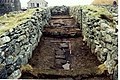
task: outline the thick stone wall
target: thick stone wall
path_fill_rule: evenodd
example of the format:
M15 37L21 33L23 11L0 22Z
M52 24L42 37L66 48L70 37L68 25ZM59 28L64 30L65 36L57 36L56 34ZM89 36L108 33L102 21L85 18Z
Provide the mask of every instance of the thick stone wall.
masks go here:
M57 6L51 7L51 14L52 16L59 15L69 15L69 8L70 7L66 6L62 5L64 6Z
M116 9L117 10L115 7L103 6L102 7L106 8L107 7L106 11L101 11L101 13L97 11L102 10L101 6L97 7L95 6L77 6L75 7L70 7L70 12L71 16L73 16L81 25L81 8L82 10L82 34L84 37L84 41L86 41L88 46L91 48L92 53L93 53L97 56L99 61L102 63L104 63L107 68L109 73L112 74L113 74L114 70L116 71L115 73L117 72L117 68L118 60L118 33L117 35L118 29L117 30L118 24L118 16L117 11L113 11ZM99 15L104 15L105 18L103 18ZM111 17L109 18L107 14L111 15ZM110 9L108 12L107 9ZM91 9L92 8L94 9ZM114 10L111 10L112 9Z
M9 79L19 78L21 75L21 71L20 69L21 65L27 64L28 62L28 58L29 60L32 56L32 52L38 44L38 42L39 42L42 35L42 31L44 26L48 24L49 23L47 23L49 19L51 16L50 11L49 9L45 9L41 11L40 12L38 8L35 13L34 11L34 13L33 16L31 18L19 25L14 28L11 29L0 36L0 78L11 78Z

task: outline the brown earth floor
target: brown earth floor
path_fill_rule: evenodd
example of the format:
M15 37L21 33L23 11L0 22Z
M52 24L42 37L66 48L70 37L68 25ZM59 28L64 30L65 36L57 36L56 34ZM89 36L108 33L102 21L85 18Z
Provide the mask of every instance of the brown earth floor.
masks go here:
M71 69L75 69L88 68L94 67L100 65L100 63L97 59L95 55L94 57L94 54L92 54L89 48L85 45L83 45L83 42L81 37L79 38L70 38L66 40L69 41L70 41L71 45ZM34 49L32 60L31 58L30 63L33 67L37 68L46 69L50 69L50 66L51 68L54 64L54 56L55 54L54 49L59 47L57 46L59 45L54 45L56 44L51 41L64 41L67 39L61 39L46 37L42 37L40 44L39 44L35 50Z
M39 77L33 76L32 74L29 73L23 73L22 77L21 78L26 78L26 79L48 79L48 80L111 80L109 76L107 76L107 74L103 74L103 75L92 75L90 76L90 74L89 73L92 73L95 67L96 68L97 66L100 65L100 62L97 60L97 57L95 55L91 53L91 51L90 48L85 44L85 42L84 43L82 37L77 37L77 38L56 38L54 37L52 38L52 37L47 37L43 35L40 41L40 43L38 45L35 50L33 51L33 55L32 58L29 60L29 64L32 65L33 68L37 69L39 71L39 70L42 71L42 70L48 70L48 71L53 70L53 72L47 72L43 74L39 74ZM51 20L50 20L50 26L53 26L54 28L51 29L51 28L48 27L48 28L46 28L46 31L48 31L48 32L60 32L63 33L64 32L65 33L66 32L66 34L72 33L71 32L77 32L78 29L76 28L77 30L74 30L71 28L70 27L72 27L72 25L76 25L76 23L74 19L70 18L70 16L54 16L51 18ZM55 67L56 63L55 60L57 59L55 58L56 54L55 54L55 50L60 50L60 45L63 42L69 43L69 49L70 51L69 51L71 54L68 56L68 59L70 61L70 70L67 71L68 72L68 74L70 73L71 74L71 76L66 76L66 75L64 75L65 74L65 72L64 73L60 71L61 69L59 69ZM76 77L74 76L73 78L72 75L75 75L71 73L73 72L78 75ZM59 26L59 25L61 26L61 25L63 25L63 28L62 27L54 27L54 26ZM86 71L85 73L88 74L89 76L84 75L84 71ZM65 26L69 26L67 28L65 28ZM66 32L66 29L68 29L68 32ZM58 30L58 31L56 29L60 29L60 30ZM53 75L51 73L55 73ZM79 74L82 74L82 75L79 75ZM62 69L64 71L64 69ZM87 70L89 71L87 72ZM80 33L80 30L79 30ZM50 73L50 75L49 74Z
M77 38L60 39L57 38L43 37L42 36L41 41L37 47L33 52L33 56L29 63L31 65L32 65L33 68L44 69L52 69L50 68L54 66L54 61L55 57L54 59L55 54L54 49L59 47L57 46L59 45L57 45L51 41L70 41L71 45L71 61L70 65L71 63L71 68L72 70L83 69L89 69L93 67L95 67L99 65L100 65L100 63L97 59L95 55L91 53L90 48L89 50L88 46L86 46L82 40L82 38L81 37ZM110 80L109 77L105 76L102 77L101 75L100 77L96 77L81 79L79 80Z

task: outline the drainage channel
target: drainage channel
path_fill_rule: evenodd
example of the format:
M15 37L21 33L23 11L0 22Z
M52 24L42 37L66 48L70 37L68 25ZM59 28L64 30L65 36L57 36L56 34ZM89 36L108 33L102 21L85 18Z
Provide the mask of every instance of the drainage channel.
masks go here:
M77 24L74 19L69 16L53 16L50 21L49 20L50 25L44 28L43 35L40 42L36 48L33 52L33 57L29 60L29 64L33 67L33 70L23 72L22 79L43 79L54 80L52 79L59 80L111 80L109 75L106 73L108 72L104 73L97 74L97 68L100 64L100 62L99 62L94 54L92 54L90 49L83 40L82 36L81 35L81 31L77 25Z
M58 47L56 46L57 47L53 49L55 49L55 55L54 64L55 62L53 69L61 69L70 70L70 53L71 55L70 42L68 41L49 41L51 42L55 44L55 45L58 45Z

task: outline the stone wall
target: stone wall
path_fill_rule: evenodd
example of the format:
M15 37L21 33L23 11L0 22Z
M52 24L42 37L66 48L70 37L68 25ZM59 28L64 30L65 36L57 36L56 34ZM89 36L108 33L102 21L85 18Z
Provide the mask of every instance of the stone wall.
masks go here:
M51 14L52 16L59 15L69 15L69 8L70 7L66 6L62 5L64 6L57 6L51 7Z
M118 59L118 33L117 35L118 29L117 30L118 24L118 16L117 11L115 11L114 12L115 8L116 7L107 6L107 8L106 10L105 8L106 8L105 6L101 6L104 7L104 9L100 6L99 7L95 6L78 6L74 7L70 7L70 12L71 16L73 16L81 25L81 8L82 10L82 34L84 37L84 41L86 41L88 46L91 48L92 53L93 53L97 56L98 60L102 63L104 63L108 70L109 74L113 74L114 71L116 71L115 73L117 73L117 69ZM108 8L109 9L114 9L114 10L111 10L107 11ZM105 18L102 18L101 15L104 15ZM101 9L101 13L100 11Z
M39 42L42 35L42 31L44 26L48 24L49 23L47 23L49 19L51 16L50 11L49 9L45 9L41 11L40 12L38 8L34 13L33 16L26 21L19 25L14 28L11 29L0 36L0 77L1 79L6 78L14 79L15 78L19 78L21 76L21 72L20 69L21 65L27 64L28 62L28 58L29 60L32 56L32 52L38 44L38 42Z

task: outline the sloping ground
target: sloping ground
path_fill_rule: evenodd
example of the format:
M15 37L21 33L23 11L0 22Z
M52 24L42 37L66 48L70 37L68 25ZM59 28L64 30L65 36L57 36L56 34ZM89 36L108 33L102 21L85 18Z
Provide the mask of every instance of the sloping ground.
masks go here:
M33 13L34 11L35 13L36 8L34 9L30 9L26 11L22 12L12 12L8 14L3 15L5 16L0 16L0 35L6 31L8 31L10 29L15 27L25 21L32 17ZM41 10L43 9L38 9Z
M100 5L108 5L108 4L112 5L114 0L95 0L91 3L93 4ZM118 4L118 0L116 0L117 2Z
M52 36L46 35L45 36L43 32L43 38L42 36L41 41L37 47L33 52L33 56L32 59L29 60L29 64L32 65L33 69L33 70L23 72L23 74L21 78L32 79L47 79L51 80L55 79L66 80L110 80L109 76L108 76L105 74L99 73L101 74L97 74L97 68L100 64L100 63L95 55L91 53L90 49L83 40L82 36L80 35L76 37L72 38L72 37L67 35L68 34L70 34L73 27L71 27L71 23L75 25L76 25L76 22L71 22L71 18L67 17L67 22L69 26L70 27L59 26L55 27L53 26L57 24L61 25L61 23L63 23L62 25L66 23L66 19L60 16L55 16L51 18L50 22L50 26L46 27L44 33L47 29L47 32L51 32L51 30L54 34ZM70 33L66 33L65 32L66 36L59 37L61 36L60 34L64 33L64 28L65 29L68 29L68 32L70 32ZM66 65L64 64L69 64L66 69L63 65ZM78 29L80 33L82 31L78 28L80 27L74 27ZM49 27L54 27L54 29L50 30L52 29ZM59 28L59 30L58 31L55 29ZM59 36L58 34L59 32ZM74 34L73 36L75 36ZM60 21L62 22L59 22Z

